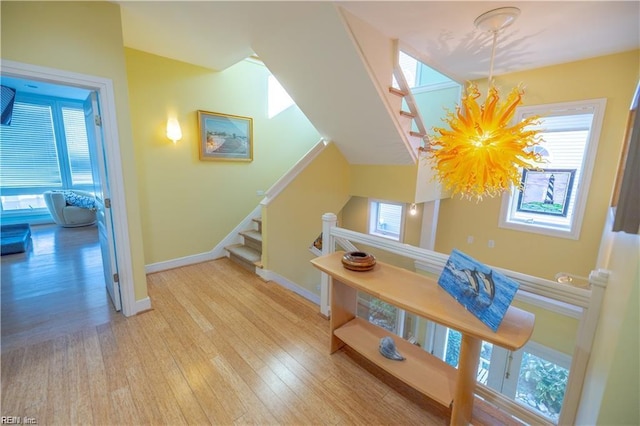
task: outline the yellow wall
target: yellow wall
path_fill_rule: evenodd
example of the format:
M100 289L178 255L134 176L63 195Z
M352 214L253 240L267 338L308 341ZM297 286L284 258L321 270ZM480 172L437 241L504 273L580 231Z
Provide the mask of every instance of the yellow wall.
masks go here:
M312 292L318 294L317 286L320 282L320 272L310 264L310 260L315 257L308 249L322 231L322 214L330 212L337 213L349 199L348 185L349 179L349 168L347 162L335 145L331 143L318 156L312 163L308 166L267 206L263 208L263 233L267 248L263 255L264 267L278 274Z
M352 196L348 203L344 206L340 214L341 219L338 226L365 234L368 234L369 212L369 199L364 197L356 196ZM405 215L404 231L401 242L407 244L414 246L419 246L420 241L423 204L417 204L417 214L412 216L407 213ZM413 260L362 244L357 244L358 249L371 253L375 256L377 260L410 270L415 270L414 264ZM382 199L382 201L394 201L392 200L386 200ZM405 213L409 207L407 204Z
M351 174L350 193L357 196L373 198L390 201L407 202L413 202L415 198L417 169L417 165L397 166L367 165L351 165Z
M619 232L611 232L614 214L610 214L602 238L602 246L599 267L611 271L594 340L592 352L587 369L581 404L577 419L581 424L594 423L605 425L640 425L640 409L638 405L640 398L640 371L639 320L640 256L640 236Z
M498 87L509 88L523 82L526 86L525 105L532 105L600 98L607 98L606 110L588 197L587 204L579 240L573 240L498 228L501 198L488 199L479 203L457 199L444 200L441 205L436 240L436 250L447 254L455 247L485 263L553 280L555 273L562 271L585 277L596 264L601 232L611 195L624 134L628 110L638 78L640 57L638 50L630 52L501 76L496 79ZM467 244L468 235L475 236L474 244ZM495 241L495 248L488 248L487 244L490 239Z
M139 209L136 176L129 110L126 76L119 5L107 2L3 2L1 4L1 53L3 59L112 79L114 89L119 141L126 200L135 293L136 300L144 299L147 295Z
M220 72L126 48L126 56L132 121L141 198L140 204L143 220L143 235L146 264L170 260L209 251L235 228L258 204L262 197L256 196L256 191L267 189L321 139L320 135L295 105L270 120L267 116L267 79L270 73L262 64L244 61ZM199 161L199 152L197 110L230 114L253 118L253 133L254 145L253 162ZM167 117L174 115L179 119L184 138L175 145L165 137Z

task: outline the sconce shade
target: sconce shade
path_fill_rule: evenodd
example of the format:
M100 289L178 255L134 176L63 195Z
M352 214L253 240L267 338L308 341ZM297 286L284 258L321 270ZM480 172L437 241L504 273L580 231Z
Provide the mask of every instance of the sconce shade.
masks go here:
M178 120L174 118L170 118L167 122L167 126L166 133L167 137L175 143L182 138L182 134L180 126Z

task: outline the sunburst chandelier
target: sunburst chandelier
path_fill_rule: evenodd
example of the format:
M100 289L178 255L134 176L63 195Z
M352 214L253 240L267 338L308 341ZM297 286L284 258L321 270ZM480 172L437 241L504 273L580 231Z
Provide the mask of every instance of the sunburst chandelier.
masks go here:
M493 197L520 185L520 168L534 168L541 157L531 149L540 142L539 130L531 130L529 126L538 122L539 117L532 116L514 125L510 125L517 107L521 104L524 93L522 86L515 87L504 101L500 100L499 92L493 83L492 74L498 32L512 23L521 11L514 7L504 7L487 12L479 16L474 22L477 28L493 33L493 40L487 97L481 105L478 101L481 95L476 84L468 83L461 101L455 112L448 112L444 121L449 124L450 129L434 128L437 135L431 139L429 152L437 178L446 190L451 190L452 196L458 194L465 198L480 200L487 196Z

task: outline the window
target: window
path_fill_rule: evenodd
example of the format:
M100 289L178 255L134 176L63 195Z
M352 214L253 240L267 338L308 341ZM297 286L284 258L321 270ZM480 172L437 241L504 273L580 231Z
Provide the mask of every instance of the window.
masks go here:
M512 352L483 341L481 346L480 359L476 379L481 383L501 393L540 415L544 416L552 422L557 423L561 411L571 363L571 357L532 341L528 342L522 349ZM427 328L426 342L430 341L429 333L433 333L433 354L455 368L458 366L461 341L461 335L458 331L452 330L440 325Z
M43 96L17 94L11 125L0 125L0 161L2 165L0 176L2 194L0 198L2 215L29 215L46 214L46 207L42 195L47 190L70 188L93 190L93 183L88 138L85 121L83 102Z
M517 121L532 115L541 115L540 125L534 126L541 129L542 143L536 149L544 160L540 170L523 170L523 190L504 195L500 219L500 227L569 238L578 239L587 199L592 170L594 166L598 140L604 113L605 99L599 100L519 108L517 115Z
M402 235L404 223L404 204L388 202L376 201L371 200L369 204L369 234L380 236L398 241L400 241Z
M293 100L282 86L272 74L268 78L268 118L272 118L280 113L294 104Z

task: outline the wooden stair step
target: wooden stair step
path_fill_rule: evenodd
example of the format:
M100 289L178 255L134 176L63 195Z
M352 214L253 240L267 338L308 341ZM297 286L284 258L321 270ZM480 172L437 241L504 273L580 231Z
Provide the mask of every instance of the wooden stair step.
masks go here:
M246 238L254 240L257 242L262 242L262 233L256 230L246 230L248 231L244 231L240 232L240 235Z
M402 110L400 111L400 115L412 118L415 118L415 115L410 112Z
M399 89L393 87L389 87L389 92L395 95L402 97L407 96L407 93Z
M235 255L253 263L261 260L261 253L258 251L242 244L235 244L224 248L226 250Z
M426 137L425 136L425 134L413 131L411 131L409 132L410 136L412 136L422 138Z
M255 218L254 218L251 220L257 224L258 232L261 232L262 230L262 218L261 217Z

